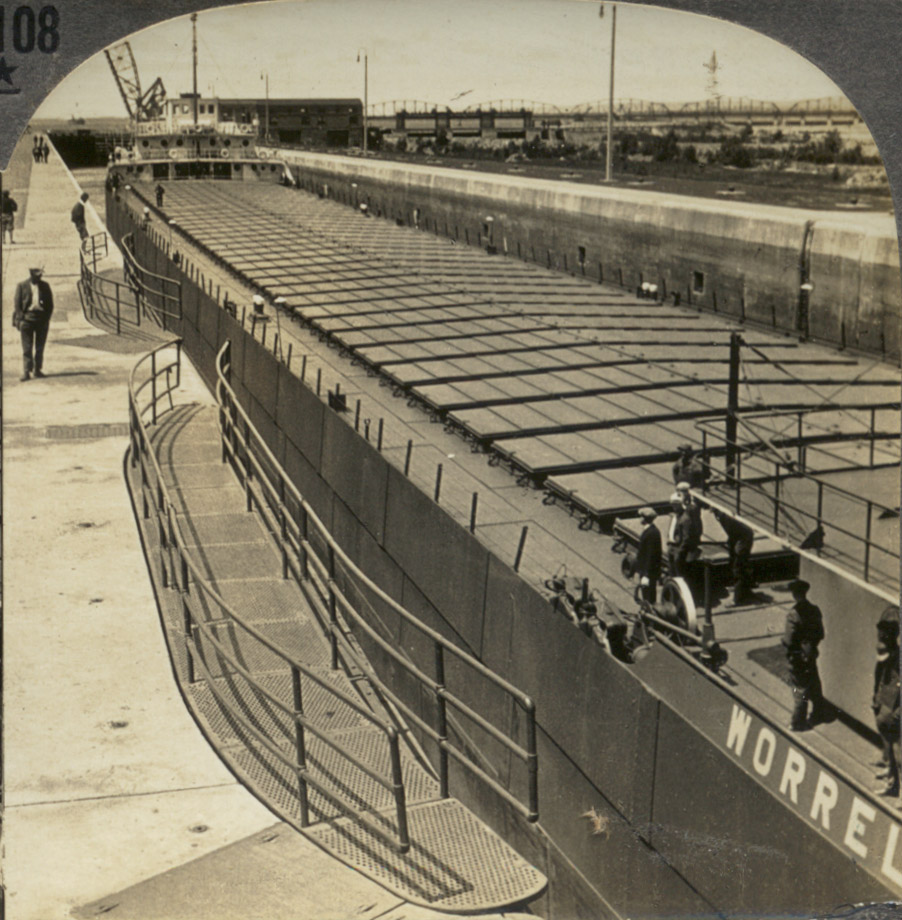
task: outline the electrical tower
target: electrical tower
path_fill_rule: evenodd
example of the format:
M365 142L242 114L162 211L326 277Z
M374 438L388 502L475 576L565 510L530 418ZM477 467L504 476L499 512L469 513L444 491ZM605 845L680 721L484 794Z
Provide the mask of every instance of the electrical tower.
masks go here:
M711 57L709 61L703 63L704 68L708 71L708 77L706 85L706 90L708 97L712 99L718 108L721 98L721 94L719 89L718 72L721 66L717 60L716 55L716 51L712 51Z

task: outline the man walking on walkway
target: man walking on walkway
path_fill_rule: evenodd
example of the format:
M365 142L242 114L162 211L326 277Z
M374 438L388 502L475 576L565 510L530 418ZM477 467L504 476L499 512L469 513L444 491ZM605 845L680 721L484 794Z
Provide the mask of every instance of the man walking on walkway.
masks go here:
M88 237L86 222L84 202L88 200L89 196L87 192L83 192L71 211L71 219L82 240Z
M42 371L44 349L49 329L49 323L53 310L53 298L51 289L48 283L42 280L43 269L39 267L29 268L30 278L17 284L14 301L13 325L20 331L23 353L24 369L21 381L28 381L33 371L35 379L45 377Z
M13 199L8 191L3 191L0 201L0 238L4 239L7 232L9 236L10 245L14 243L13 237L15 218L15 213L18 209L17 202Z

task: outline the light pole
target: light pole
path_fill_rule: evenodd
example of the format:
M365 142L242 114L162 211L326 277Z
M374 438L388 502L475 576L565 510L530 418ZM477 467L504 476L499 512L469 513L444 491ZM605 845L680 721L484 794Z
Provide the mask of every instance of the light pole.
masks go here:
M615 46L616 28L616 4L612 5L611 26L609 93L609 103L607 115L606 150L606 162L605 181L609 183L612 179L612 131L614 87ZM601 7L601 15L604 15L604 3Z
M264 134L264 141L268 141L269 137L269 84L268 71L266 71L261 73L260 78L265 80L265 111Z
M363 54L364 68L364 92L363 115L363 152L366 156L368 149L368 127L367 120L368 98L368 57L367 50L364 48L358 50L357 57L357 62L360 63L361 50Z

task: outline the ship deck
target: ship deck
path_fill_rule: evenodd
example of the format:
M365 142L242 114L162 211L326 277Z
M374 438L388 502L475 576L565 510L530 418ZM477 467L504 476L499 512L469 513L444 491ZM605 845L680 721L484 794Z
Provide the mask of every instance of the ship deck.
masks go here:
M169 183L164 212L155 214L157 242L177 248L191 271L220 296L229 296L249 319L251 295L261 288L287 301L287 311L256 324L254 331L318 392L342 392L360 430L458 521L506 561L519 557L519 574L537 588L561 570L584 579L616 608L633 610L632 585L623 579L611 536L592 525L630 516L642 505L665 503L673 485L668 471L682 440L700 444L699 421L724 419L729 334L740 330L745 343L741 411L754 413L779 407L804 414L783 420L807 445L807 463L822 478L889 509L898 509L898 370L885 364L747 327L495 255L364 215L338 203L288 189L245 184ZM787 724L791 701L778 644L790 601L783 581L762 585L754 603L737 607L721 594L712 609L717 638L731 653L723 674L739 695L779 724ZM874 737L861 725L841 717L806 734L804 741L866 789L871 784ZM881 560L871 559L871 576L891 597L898 589L898 515L875 518L871 538L889 550ZM859 566L855 548L831 533L822 555L837 566ZM839 518L850 512L836 504L826 512ZM870 422L880 438L861 437ZM145 203L134 197L130 205L139 213ZM706 535L717 553L717 532Z

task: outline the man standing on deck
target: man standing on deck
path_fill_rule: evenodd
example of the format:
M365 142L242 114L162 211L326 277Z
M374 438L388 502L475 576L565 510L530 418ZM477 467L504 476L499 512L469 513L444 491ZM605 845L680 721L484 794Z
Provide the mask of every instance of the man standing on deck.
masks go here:
M730 575L734 585L734 605L741 605L754 599L752 574L750 561L754 538L754 531L745 524L721 511L715 510L714 515L727 537L727 547L730 569Z
M660 532L655 524L656 512L650 507L643 507L639 512L639 516L645 525L639 540L636 559L636 571L639 577L642 598L650 604L655 604L657 597L657 583L661 575L662 561L662 542Z
M782 641L789 666L794 705L790 725L791 731L802 731L825 719L826 707L817 666L818 646L825 636L820 608L808 601L806 596L810 586L806 580L796 580L790 583L789 588L795 602L787 615L785 630ZM809 700L811 704L810 719L808 712Z
M30 278L17 284L14 301L13 325L20 331L23 353L24 369L21 381L28 381L33 371L35 379L45 377L42 371L44 349L49 329L49 323L53 310L53 298L51 289L48 283L42 280L43 268L35 266L29 269Z
M679 459L672 465L672 474L674 485L686 481L691 489L704 489L710 474L707 465L694 455L693 447L689 444L678 445Z
M9 241L11 245L14 242L13 237L15 218L15 213L18 209L17 202L13 199L8 191L4 190L0 202L0 237L5 240L5 234L9 233Z
M159 182L155 188L155 194L156 204L157 208L162 208L163 204L165 191L163 186Z
M680 577L686 580L690 575L690 564L699 558L699 552L701 533L690 511L685 505L683 495L679 492L674 492L671 496L671 522L668 534L668 558L671 577Z
M877 624L878 639L872 703L876 726L882 739L884 771L876 778L886 780L886 785L877 792L883 796L898 796L900 789L900 689L899 634L899 607L890 604L883 612Z
M83 241L88 235L86 223L84 202L88 200L89 196L87 192L83 192L71 211L71 220Z

